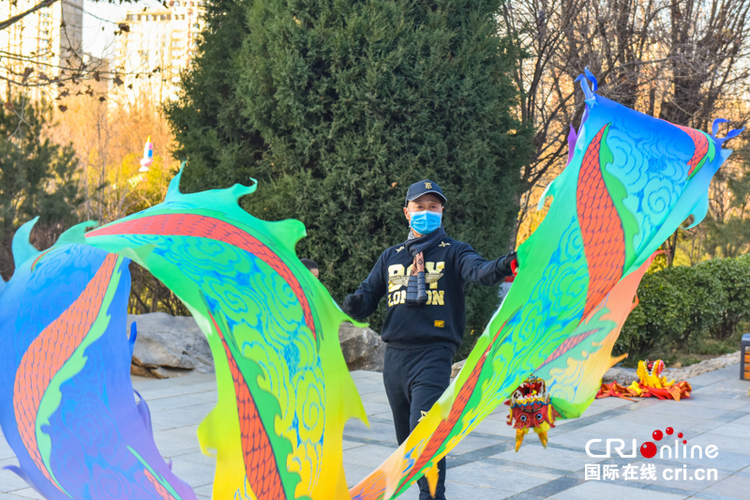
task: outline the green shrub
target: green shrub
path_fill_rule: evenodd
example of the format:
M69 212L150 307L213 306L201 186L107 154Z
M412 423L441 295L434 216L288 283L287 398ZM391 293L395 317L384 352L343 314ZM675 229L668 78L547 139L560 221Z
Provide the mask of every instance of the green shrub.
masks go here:
M726 339L736 333L741 322L747 319L750 306L750 255L744 255L734 259L713 259L702 264L707 270L721 282L725 293L725 304L720 313L720 318L711 326L711 334L713 338L720 340Z
M664 347L665 339L677 338L688 327L683 308L684 300L682 291L669 281L663 270L645 275L640 285L638 292L639 305L633 310L624 325L614 350L616 354L628 353L632 356Z
M732 337L736 335L741 325L750 315L750 257L744 256L734 259L715 259L691 266L665 268L645 275L638 289L639 304L627 319L614 349L614 354L629 353L631 363L647 357L666 356L676 352L704 355L721 354L733 349Z
M669 268L663 271L665 277L678 291L682 300L680 309L685 321L685 326L682 332L668 339L672 345L682 349L690 349L696 342L700 342L713 326L718 323L722 312L726 307L726 294L720 280L703 264L691 267L686 266Z

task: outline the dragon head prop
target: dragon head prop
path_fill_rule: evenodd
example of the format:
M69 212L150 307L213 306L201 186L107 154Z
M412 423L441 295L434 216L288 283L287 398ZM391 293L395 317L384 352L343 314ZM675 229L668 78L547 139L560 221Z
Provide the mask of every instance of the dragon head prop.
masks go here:
M532 428L537 434L542 444L546 448L548 439L546 434L550 428L555 426L554 421L559 414L551 404L544 380L535 376L531 376L514 391L509 401L505 402L511 407L507 423L516 429L516 438L515 451L519 450L525 436Z
M639 361L637 370L637 374L639 377L639 382L641 386L653 388L668 388L674 384L674 380L668 382L666 377L661 375L661 374L665 368L665 363L659 359L652 362L647 359Z

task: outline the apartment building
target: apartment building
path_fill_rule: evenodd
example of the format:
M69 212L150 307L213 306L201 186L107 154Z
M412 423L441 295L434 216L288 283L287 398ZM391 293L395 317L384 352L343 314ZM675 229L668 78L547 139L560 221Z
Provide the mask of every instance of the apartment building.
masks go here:
M121 22L129 25L129 30L118 37L117 55L114 65L126 84L120 87L132 99L137 99L145 93L158 102L176 98L180 71L189 66L196 46L196 38L204 26L203 15L205 11L204 1L194 1L174 0L167 3L168 8L155 8L127 11L126 16Z
M82 51L84 0L61 0L24 17L19 21L0 31L0 90L6 98L12 92L20 91L21 87L10 82L23 82L35 84L25 88L25 91L35 98L54 90L54 86L46 85L36 86L50 80L64 75L67 69L81 66ZM18 2L0 1L0 19L8 19L28 10L37 4L39 0L16 0Z

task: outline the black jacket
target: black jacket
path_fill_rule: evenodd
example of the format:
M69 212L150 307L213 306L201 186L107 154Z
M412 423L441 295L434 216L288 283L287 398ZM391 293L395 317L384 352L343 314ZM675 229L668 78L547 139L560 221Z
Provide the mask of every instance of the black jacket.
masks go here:
M505 263L505 256L493 261L484 260L469 244L445 237L441 242L424 252L427 294L427 304L419 306L405 305L406 291L413 258L402 244L387 249L383 252L369 275L354 294L362 296L361 300L345 300L345 311L357 320L362 320L373 313L383 295L387 295L388 306L387 315L382 330L382 338L389 346L404 349L418 348L428 345L443 345L455 352L461 344L466 320L464 291L467 283L474 282L489 286L496 284L513 273Z

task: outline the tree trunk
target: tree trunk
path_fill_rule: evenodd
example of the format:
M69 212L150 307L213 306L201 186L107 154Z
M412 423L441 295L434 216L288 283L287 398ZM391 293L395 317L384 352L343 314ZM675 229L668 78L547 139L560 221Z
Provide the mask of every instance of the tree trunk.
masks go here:
M679 230L674 232L672 236L667 240L666 252L665 253L667 263L667 267L672 267L676 253L676 248Z
M158 294L159 288L159 284L155 277L152 289L152 294L151 311L149 312L156 312L158 307L159 293Z

